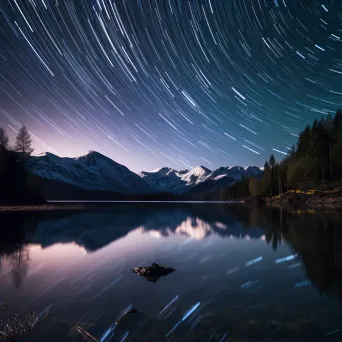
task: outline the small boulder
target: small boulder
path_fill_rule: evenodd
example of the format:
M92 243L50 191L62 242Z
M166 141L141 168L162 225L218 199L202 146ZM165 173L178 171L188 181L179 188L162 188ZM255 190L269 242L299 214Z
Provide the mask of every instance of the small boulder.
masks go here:
M172 268L168 268L158 265L160 264L154 263L153 262L152 266L141 267L137 267L132 269L132 272L141 276L152 282L157 282L158 280L161 276L165 276L175 271L176 270Z

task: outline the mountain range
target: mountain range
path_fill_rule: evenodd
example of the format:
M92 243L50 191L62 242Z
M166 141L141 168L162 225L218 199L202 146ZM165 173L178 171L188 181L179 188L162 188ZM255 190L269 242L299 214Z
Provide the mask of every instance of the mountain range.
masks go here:
M239 166L229 167L222 167L213 171L203 166L198 166L191 169L178 171L171 168L165 167L150 172L142 171L137 175L126 167L95 151L90 151L86 155L74 158L60 157L51 153L44 153L37 156L31 156L28 164L29 178L35 189L37 187L46 199L63 199L67 200L88 199L120 199L124 196L139 194L152 194L164 192L179 194L202 192L211 189L230 186L244 177L261 176L263 170L255 166L244 168Z
M259 168L255 166L244 168L240 166L228 167L221 167L213 171L203 166L198 166L190 170L186 170L178 171L171 168L164 167L150 172L146 172L144 171L139 174L151 187L161 191L177 193L182 193L190 190L201 189L203 190L208 187L202 184L208 185L215 183L221 183L228 186L245 177L256 177L261 175L263 171Z

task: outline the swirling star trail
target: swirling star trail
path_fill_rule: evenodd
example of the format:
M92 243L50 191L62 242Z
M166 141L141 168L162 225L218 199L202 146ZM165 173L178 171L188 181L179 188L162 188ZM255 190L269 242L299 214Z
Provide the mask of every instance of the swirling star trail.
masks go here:
M6 128L12 139L21 125L26 124L32 134L36 153L47 151L63 156L75 156L94 149L137 171L167 166L179 169L203 164L209 168L231 165L261 165L273 151L278 159L296 142L297 133L315 118L332 113L341 105L342 87L342 2L337 0L203 0L3 0L0 5L1 50L0 89L0 125Z

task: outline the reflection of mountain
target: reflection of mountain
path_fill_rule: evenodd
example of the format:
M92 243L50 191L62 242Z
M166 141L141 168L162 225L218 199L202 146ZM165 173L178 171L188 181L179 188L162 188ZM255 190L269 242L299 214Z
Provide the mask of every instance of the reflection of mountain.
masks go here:
M260 229L251 229L247 232L243 225L230 217L228 212L219 214L213 205L212 212L204 209L204 204L201 208L195 205L188 204L184 205L156 204L152 206L144 204L120 204L108 210L82 212L52 220L47 219L40 221L34 234L31 239L32 243L39 244L45 247L58 243L74 242L83 247L88 251L95 251L124 236L138 228L155 236L168 236L176 234L180 234L198 239L202 239L213 234L225 237L233 236L239 238L247 235L253 238L261 237L264 232Z
M246 237L255 238L260 238L263 234L263 230L256 228L250 228L249 230L245 230L242 224L238 222L234 222L233 224L228 226L227 224L220 222L208 222L201 219L197 217L188 216L174 229L167 228L159 229L149 229L146 226L141 229L142 232L147 232L151 235L157 237L166 237L174 235L180 235L199 240L201 240L211 235L217 235L223 237L229 237L242 238Z
M108 208L79 212L46 212L8 215L0 214L0 224L2 233L0 248L0 260L6 259L10 266L10 273L15 284L19 287L28 272L30 262L27 245L33 243L46 247L59 243L75 243L83 247L88 251L94 251L104 247L112 242L125 236L132 231L137 230L155 237L165 237L180 235L199 240L215 235L223 238L242 237L259 238L264 235L267 243L271 244L274 249L283 241L287 242L301 259L308 277L321 293L334 293L342 296L342 236L342 231L338 230L340 223L340 216L335 220L307 214L300 215L290 214L280 209L272 208L249 207L244 205L215 204L165 203L125 203L112 205Z
M161 236L166 237L177 234L197 239L203 239L210 235L215 234L222 237L229 237L233 236L237 238L248 236L255 238L261 237L263 230L259 229L247 228L240 222L232 217L233 208L226 205L187 204L152 203L127 203L114 205L107 209L103 208L95 211L71 212L40 212L5 214L0 214L0 223L2 234L0 238L0 275L2 262L6 260L10 266L10 273L16 286L20 287L29 270L29 251L27 247L30 243L39 244L44 248L59 243L75 243L83 247L90 252L104 247L112 242L125 236L130 232L139 229L154 236ZM243 208L243 217L248 217L249 209Z

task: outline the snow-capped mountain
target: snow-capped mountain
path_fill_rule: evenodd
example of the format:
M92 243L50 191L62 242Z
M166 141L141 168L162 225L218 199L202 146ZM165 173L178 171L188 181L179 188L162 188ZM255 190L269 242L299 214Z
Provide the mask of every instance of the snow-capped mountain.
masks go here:
M69 184L88 191L92 191L97 190L114 192L126 194L141 193L147 193L153 191L147 183L140 177L131 171L126 167L95 151L91 151L87 154L78 158L59 157L51 153L46 153L36 156L31 157L28 165L30 172L42 178L63 183Z
M171 168L165 167L149 172L143 171L138 175L147 182L150 186L159 191L172 192L180 193L187 191L191 187L205 180L211 172L211 171L203 166L198 166L190 170L186 170L178 171Z
M260 176L263 172L261 168L254 166L250 166L245 168L240 166L226 167L221 167L216 170L212 171L203 166L198 166L190 170L186 170L178 171L174 169L166 167L149 172L143 171L139 174L151 187L159 191L179 193L185 192L198 185L210 181L218 181L223 184L225 183L230 185L244 177L255 177Z

